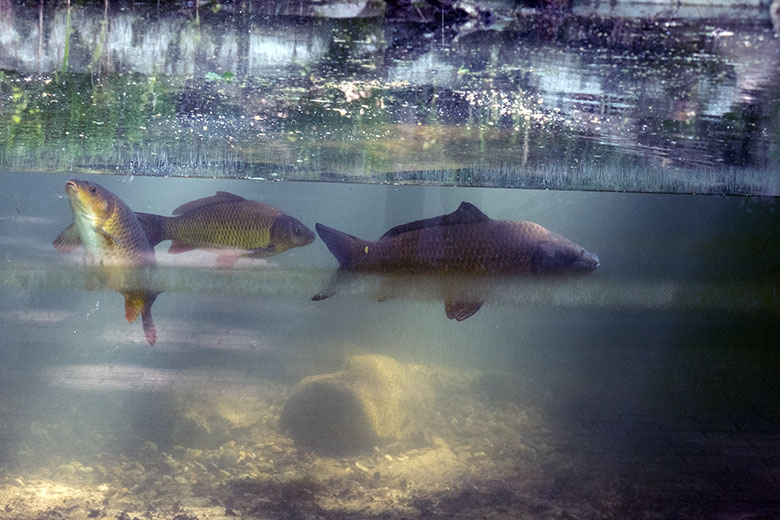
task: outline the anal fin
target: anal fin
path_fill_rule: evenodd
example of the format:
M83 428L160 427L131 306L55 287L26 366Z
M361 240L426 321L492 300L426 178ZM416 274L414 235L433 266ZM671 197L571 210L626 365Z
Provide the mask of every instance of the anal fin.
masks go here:
M234 254L219 254L216 261L217 267L224 268L229 268L234 266L237 261L241 258L241 255L233 253Z
M137 294L129 293L125 295L125 317L129 323L133 323L144 309L145 305L144 298Z
M174 239L167 253L174 254L178 254L188 252L194 250L192 246L186 242L180 240Z
M474 315L480 309L484 302L464 302L447 300L449 301L445 301L445 310L447 318L462 321Z
M155 293L146 291L134 291L125 294L125 312L126 318L129 323L135 322L140 314L141 315L144 334L147 341L150 345L155 345L157 338L156 330L151 313L151 307L159 293Z

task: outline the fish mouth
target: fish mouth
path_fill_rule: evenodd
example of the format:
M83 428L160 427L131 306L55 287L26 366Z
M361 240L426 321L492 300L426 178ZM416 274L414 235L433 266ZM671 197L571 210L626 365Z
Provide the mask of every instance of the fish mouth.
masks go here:
M68 192L72 190L77 193L79 190L77 183L73 180L70 180L65 183L65 191Z
M591 271L596 269L600 266L600 261L597 255L586 251L578 261L578 268L584 271Z

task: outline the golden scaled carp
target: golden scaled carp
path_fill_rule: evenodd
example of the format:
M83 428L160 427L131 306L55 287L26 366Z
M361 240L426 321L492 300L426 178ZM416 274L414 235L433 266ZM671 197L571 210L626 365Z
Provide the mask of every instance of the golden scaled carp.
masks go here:
M169 252L174 254L200 249L218 253L217 264L223 267L232 266L240 258L262 258L278 254L292 248L308 245L315 239L314 233L302 223L273 206L260 202L248 200L228 192L218 191L216 195L188 202L175 209L172 217L143 213L137 213L152 246L164 240L172 240Z
M73 222L53 240L55 248L62 252L72 252L80 245L84 247L89 263L97 269L96 274L103 284L125 295L125 314L128 322L133 323L140 313L146 339L151 346L156 343L156 332L151 313L151 307L158 294L147 289L151 271L155 266L154 250L148 241L145 233L135 214L119 197L98 184L71 178L65 186L73 214Z
M516 275L547 275L590 272L599 266L599 258L572 241L532 222L493 220L472 204L464 202L453 213L400 225L389 230L378 241L366 241L318 223L315 229L339 263L339 271L371 272L389 274L398 273ZM460 321L475 314L482 305L482 301L460 301L452 299L445 301L446 317ZM328 297L329 293L320 293L312 299L319 300Z

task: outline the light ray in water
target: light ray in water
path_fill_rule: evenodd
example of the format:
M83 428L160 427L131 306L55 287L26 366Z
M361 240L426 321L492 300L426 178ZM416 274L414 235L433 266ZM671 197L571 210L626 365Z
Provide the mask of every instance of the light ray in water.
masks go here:
M127 365L120 366L108 365L65 365L45 369L45 376L48 383L56 387L85 390L111 391L115 390L144 392L149 391L165 391L184 388L205 389L221 391L234 390L245 391L252 385L247 383L245 375L233 370L205 369L201 370L189 369L166 369Z

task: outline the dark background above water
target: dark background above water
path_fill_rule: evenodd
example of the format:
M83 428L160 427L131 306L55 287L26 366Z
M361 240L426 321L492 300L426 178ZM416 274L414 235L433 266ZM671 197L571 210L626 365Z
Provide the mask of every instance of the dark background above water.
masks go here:
M0 8L0 125L5 145L0 151L0 170L128 173L138 175L172 175L572 189L777 195L780 191L780 48L765 8L742 8L739 18L684 17L674 9L639 18L604 16L602 7L575 6L574 12L515 9L490 19L445 17L443 25L425 10L406 18L423 18L405 22L367 4L355 12L353 4L329 3L297 10L279 3L279 15L270 16L267 4L212 4L195 10L179 4L85 5L4 3Z

